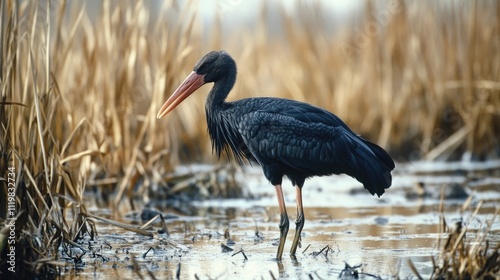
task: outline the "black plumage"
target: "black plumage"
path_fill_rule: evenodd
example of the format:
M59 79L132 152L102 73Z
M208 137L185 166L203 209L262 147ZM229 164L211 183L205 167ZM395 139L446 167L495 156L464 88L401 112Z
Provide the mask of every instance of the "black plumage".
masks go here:
M158 114L158 118L165 115L204 83L215 82L208 96L206 104L206 113L208 128L214 151L220 156L224 151L231 157L240 162L247 160L261 165L266 177L276 188L280 205L281 218L280 227L281 235L277 258L281 258L284 242L288 229L288 220L281 191L282 176L287 176L297 188L298 217L297 222L297 230L291 252L295 252L304 220L302 209L301 189L307 177L345 173L357 179L372 194L382 195L391 184L391 172L394 168L394 162L384 149L358 136L337 116L323 109L305 103L287 99L266 97L262 98L250 98L229 102L225 101L236 80L236 63L225 51L215 51L207 54L195 65L193 71L166 102Z
M244 158L259 163L262 167L267 178L273 185L280 184L284 175L291 179L293 185L302 185L307 177L320 176L345 173L359 180L370 193L380 195L391 185L391 177L390 172L394 167L394 163L388 154L380 147L358 136L339 118L326 110L304 103L286 99L274 98L249 98L223 104L224 108L216 115L207 113L207 123L214 148L219 155L224 150L240 161ZM207 101L207 107L211 106Z

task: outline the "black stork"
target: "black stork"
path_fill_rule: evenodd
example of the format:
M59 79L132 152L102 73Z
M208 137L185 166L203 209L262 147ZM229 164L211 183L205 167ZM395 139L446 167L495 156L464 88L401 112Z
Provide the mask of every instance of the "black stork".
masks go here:
M302 188L306 178L344 173L357 179L372 195L376 194L380 197L391 184L391 171L395 166L393 161L386 151L377 145L366 140L357 135L337 116L325 110L309 104L287 99L266 97L241 99L233 102L224 101L235 83L237 72L236 63L226 51L212 51L199 60L195 65L193 70L160 109L157 116L161 119L201 86L207 83L214 83L206 102L206 117L213 150L220 156L223 151L241 163L247 160L261 165L265 176L275 188L279 205L280 217L280 237L276 259L281 260L284 246L289 227L289 222L282 190L282 177L287 176L295 187L297 211L296 230L290 252L294 257L299 242L305 219L302 202Z

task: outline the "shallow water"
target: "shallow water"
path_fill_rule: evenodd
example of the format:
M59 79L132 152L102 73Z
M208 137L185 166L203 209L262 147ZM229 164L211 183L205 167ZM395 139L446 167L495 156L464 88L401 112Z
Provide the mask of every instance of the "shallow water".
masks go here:
M415 277L407 263L410 259L422 276L428 276L432 271L431 256L438 257L440 191L455 183L463 183L464 175L429 174L419 174L418 170L395 172L393 186L380 198L373 197L354 180L346 176L317 177L307 181L303 191L306 222L302 235L302 243L295 260L288 253L295 230L293 222L295 217L295 193L289 182L284 182L285 199L291 223L282 263L274 259L277 250L279 213L273 187L264 179L258 168L250 168L238 174L239 182L244 182L249 196L258 199L219 199L194 203L195 215L187 216L174 213L177 218L166 220L169 234L157 233L160 224L154 224L155 236L151 239L122 229L98 223L98 240L84 242L86 249L93 248L82 257L83 264L65 266L64 278L109 278L118 276L123 279L137 278L139 274L148 279L156 278L161 279L258 279L323 279L338 278L348 263L362 278L371 279L375 276L391 278L397 275L402 278ZM480 175L465 191L472 193L472 202L466 210L462 210L465 199L446 199L444 205L444 216L450 225L463 219L471 229L469 237L486 228L486 221L491 220L500 204L500 183L493 171L492 175ZM500 223L497 217L488 236L490 241L500 242ZM427 195L423 197L412 195L415 182L425 182ZM477 215L470 219L478 203L483 203ZM224 253L221 244L228 245L233 251ZM143 224L131 218L123 222ZM94 209L97 214L104 213L106 209ZM73 249L73 254L78 254L79 249ZM206 168L202 166L189 168L201 169Z

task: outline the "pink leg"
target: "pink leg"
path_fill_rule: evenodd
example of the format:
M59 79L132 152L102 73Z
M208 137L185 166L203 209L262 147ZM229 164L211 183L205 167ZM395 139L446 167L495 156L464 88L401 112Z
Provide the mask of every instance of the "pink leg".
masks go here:
M296 197L297 211L296 230L293 241L290 253L292 254L290 255L295 255L296 251L297 248L300 242L301 231L302 231L304 224L305 220L303 211L302 196L302 186L296 186Z
M279 226L280 232L280 237L277 254L277 260L280 261L282 257L284 246L289 228L289 220L287 214L283 193L281 185L275 185L275 189L278 200L280 215L280 222Z

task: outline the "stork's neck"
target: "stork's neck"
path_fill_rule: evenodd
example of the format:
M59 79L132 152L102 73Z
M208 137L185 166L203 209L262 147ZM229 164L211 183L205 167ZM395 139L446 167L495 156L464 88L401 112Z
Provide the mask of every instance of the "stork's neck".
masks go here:
M225 100L235 83L236 79L236 68L232 69L228 69L227 74L220 79L216 81L207 98L206 105L206 109L207 113L215 113L220 112L223 106Z
M236 78L236 71L232 71L229 75L225 75L223 78L216 81L207 98L205 109L206 111L207 125L212 144L212 150L216 151L219 157L221 156L221 152L225 149L226 145L232 145L226 141L230 138L230 132L227 131L226 120L223 116L223 112L225 107L225 100L234 85Z

